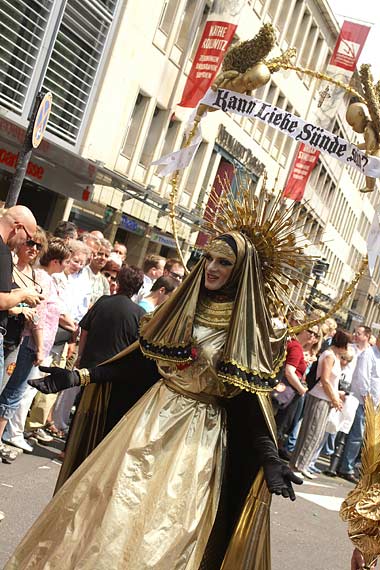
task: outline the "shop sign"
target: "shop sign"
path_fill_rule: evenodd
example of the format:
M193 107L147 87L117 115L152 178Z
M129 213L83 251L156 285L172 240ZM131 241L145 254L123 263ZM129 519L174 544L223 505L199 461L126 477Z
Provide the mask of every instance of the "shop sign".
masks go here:
M95 163L83 158L74 152L68 150L45 139L40 142L39 148L33 151L33 156L37 161L40 156L42 160L51 162L57 167L61 167L69 172L76 182L81 183L85 186L94 183L96 177L97 167ZM25 136L25 128L22 127L12 122L7 118L0 116L0 139L4 140L3 147L9 143L17 147L23 143Z
M146 232L146 228L139 222L129 217L125 214L122 214L122 218L120 223L120 227L123 229L141 236L144 236Z
M176 248L176 244L175 240L168 236L152 231L150 236L150 240L152 241L173 249Z
M75 174L55 164L45 160L42 167L39 163L39 158L33 155L33 159L29 161L26 174L27 179L48 189L70 198L79 199L83 196L83 191L87 190L91 193L93 188L91 184L83 184L80 179ZM12 146L2 142L0 145L0 171L4 169L9 172L14 172L18 157L18 150Z
M5 148L0 148L0 163L6 166L10 169L14 170L18 159L19 153L11 151ZM26 175L32 179L35 179L42 182L44 175L44 168L31 161L30 160L27 169Z
M249 170L259 177L265 171L265 166L252 152L249 148L247 148L230 134L223 125L220 125L216 141L216 143L220 146L245 166Z

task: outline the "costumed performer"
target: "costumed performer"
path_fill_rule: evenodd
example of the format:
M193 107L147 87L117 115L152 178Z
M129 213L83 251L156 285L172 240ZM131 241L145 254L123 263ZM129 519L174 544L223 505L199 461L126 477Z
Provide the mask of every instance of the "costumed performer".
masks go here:
M161 379L155 383L65 483L21 542L5 568L21 570L27 569L98 570L108 568L128 570L166 569L189 570L222 568L226 570L270 569L268 491L295 499L291 483L302 483L278 457L270 393L285 357L286 330L274 332L271 319L270 300L279 260L287 256L270 248L256 226L250 232L230 231L212 240L205 255L170 299L142 324L139 342L141 353L156 362ZM140 354L132 345L116 359L95 369L74 371L50 369L51 375L35 384L40 390L51 392L80 384L114 382L138 383L141 379L133 377L133 366ZM262 224L268 230L289 228L283 216L273 215L272 225ZM271 246L283 241L287 255L293 238L285 239L281 231L275 231ZM254 218L251 202L246 212L250 222ZM239 229L247 229L245 220L241 219Z
M376 407L371 396L366 396L365 401L365 430L361 455L361 473L359 482L349 494L342 504L340 515L343 520L348 522L348 535L355 546L351 561L351 570L365 569L369 570L376 567L378 558L380 554L380 406Z

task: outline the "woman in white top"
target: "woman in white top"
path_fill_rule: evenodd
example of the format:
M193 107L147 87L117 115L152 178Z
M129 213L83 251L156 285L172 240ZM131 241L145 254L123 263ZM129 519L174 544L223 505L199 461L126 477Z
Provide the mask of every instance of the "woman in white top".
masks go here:
M306 396L304 417L294 453L291 459L291 467L306 476L310 477L307 468L322 442L324 436L328 415L331 408L342 409L344 393L338 390L339 378L341 373L340 356L346 352L349 339L348 335L339 329L332 339L330 348L324 351L319 358L317 373L318 382Z

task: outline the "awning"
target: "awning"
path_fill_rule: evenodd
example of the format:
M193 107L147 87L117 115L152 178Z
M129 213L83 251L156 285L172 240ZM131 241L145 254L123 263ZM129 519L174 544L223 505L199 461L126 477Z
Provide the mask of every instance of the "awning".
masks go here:
M159 211L161 215L169 215L169 199L161 196L151 185L145 186L131 180L126 176L109 169L101 164L97 164L97 169L96 173L95 184L112 187L120 190L130 198L134 198ZM194 231L199 231L201 222L203 218L196 211L189 211L178 204L176 208L179 221L191 226Z
M39 147L33 150L31 162L37 164L42 171L38 179L32 176L27 177L33 181L64 194L60 189L59 179L63 170L66 173L65 186L69 181L71 186L81 186L92 185L94 182L97 168L97 164L80 156L80 155L48 140L48 135L42 141ZM10 145L9 151L18 153L24 141L25 133L25 128L17 124L5 117L0 115L0 136L1 146ZM60 167L61 171L57 173L57 167ZM78 198L78 195L72 197Z

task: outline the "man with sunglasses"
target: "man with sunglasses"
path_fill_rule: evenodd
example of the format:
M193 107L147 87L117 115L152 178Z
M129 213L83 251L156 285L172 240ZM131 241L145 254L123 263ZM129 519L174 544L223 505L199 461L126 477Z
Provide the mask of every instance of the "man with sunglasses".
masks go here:
M176 280L180 284L184 277L185 273L185 269L183 265L180 260L173 258L168 258L164 267L163 276L172 278Z
M31 211L27 208L23 206L14 206L7 210L0 219L0 378L2 378L4 365L3 340L6 331L8 316L8 310L23 302L32 308L41 302L42 297L33 289L24 288L12 289L12 270L13 266L11 254L11 250L22 244L27 240L32 240L37 226L36 221ZM0 441L0 459L7 464L17 458L17 454Z

